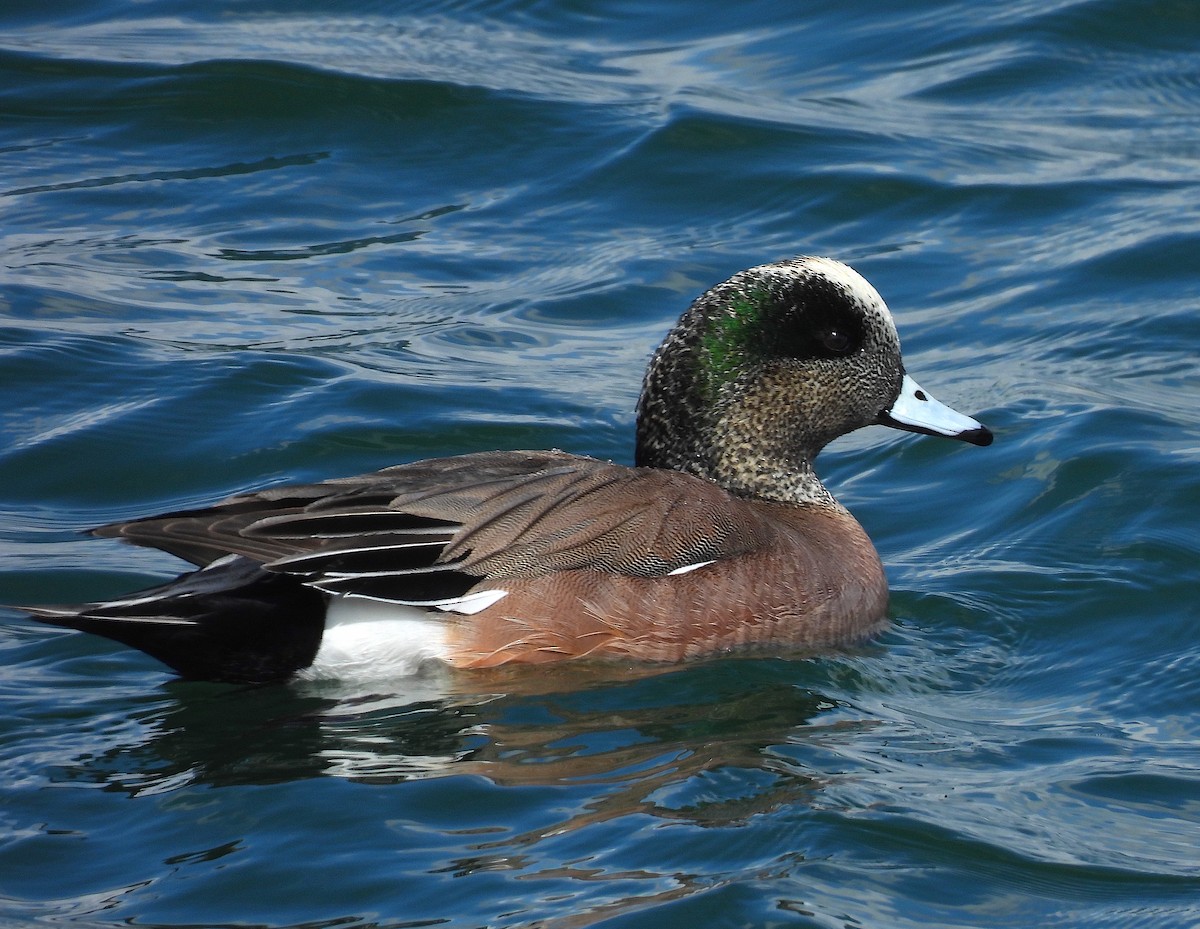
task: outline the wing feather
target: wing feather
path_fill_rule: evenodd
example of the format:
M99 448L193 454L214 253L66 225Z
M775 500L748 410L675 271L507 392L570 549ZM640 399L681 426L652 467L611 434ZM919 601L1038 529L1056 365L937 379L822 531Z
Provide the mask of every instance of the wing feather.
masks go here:
M208 508L178 512L100 527L95 533L161 549L203 566L230 553L245 556L273 572L291 574L324 591L404 602L430 602L462 596L481 580L542 576L558 571L583 569L630 576L663 576L697 564L752 552L769 542L776 529L761 507L733 497L713 483L677 472L623 466L559 452L489 452L394 466L375 473L311 484L283 486L237 495Z

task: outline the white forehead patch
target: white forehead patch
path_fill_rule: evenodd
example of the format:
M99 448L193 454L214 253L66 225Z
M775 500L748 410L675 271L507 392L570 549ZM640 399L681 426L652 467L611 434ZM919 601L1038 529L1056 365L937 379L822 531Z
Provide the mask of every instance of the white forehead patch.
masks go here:
M800 269L825 278L843 290L851 300L859 303L868 314L876 316L898 341L898 334L890 311L881 295L862 275L842 262L827 257L804 257L799 260L798 265Z
M823 276L841 287L865 305L887 310L884 300L875 288L858 272L839 261L823 257L809 257L802 260L801 266Z

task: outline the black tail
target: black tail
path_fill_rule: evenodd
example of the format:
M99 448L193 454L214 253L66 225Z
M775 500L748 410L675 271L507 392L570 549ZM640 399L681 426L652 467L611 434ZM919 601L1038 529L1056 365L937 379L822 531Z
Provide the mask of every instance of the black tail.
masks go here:
M103 636L140 650L161 661L187 679L259 684L286 678L312 663L322 638L328 596L302 584L294 577L268 572L249 559L237 557L181 576L166 584L114 601L74 606L32 606L19 608L41 621Z

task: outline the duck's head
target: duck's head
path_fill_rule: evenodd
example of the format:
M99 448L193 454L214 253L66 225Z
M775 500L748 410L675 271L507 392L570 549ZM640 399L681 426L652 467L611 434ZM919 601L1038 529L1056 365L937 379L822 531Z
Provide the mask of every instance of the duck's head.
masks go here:
M989 429L938 402L905 373L895 322L881 296L861 275L842 263L826 258L803 257L747 269L704 293L686 311L652 358L644 382L637 429L637 464L675 469L712 479L736 493L797 502L829 496L812 472L811 461L829 441L863 426L878 424L985 445L993 440Z

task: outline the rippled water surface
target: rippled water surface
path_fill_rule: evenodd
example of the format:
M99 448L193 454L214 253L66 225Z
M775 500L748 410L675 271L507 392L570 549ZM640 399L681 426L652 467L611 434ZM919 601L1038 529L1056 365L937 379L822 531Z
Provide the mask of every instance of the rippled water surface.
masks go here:
M648 353L695 294L748 265L805 252L847 259L876 284L896 313L911 372L942 399L987 421L999 438L988 450L869 428L829 448L821 472L876 540L893 584L892 631L855 650L807 660L719 660L649 676L623 667L411 679L370 687L299 685L250 689L176 682L150 659L107 642L0 615L0 923L85 926L824 927L1191 927L1200 923L1200 532L1200 6L1183 0L980 3L454 2L7 2L0 16L0 602L96 599L165 577L181 566L168 556L78 535L101 521L204 503L264 483L350 474L424 456L498 447L558 447L629 462L637 388Z

